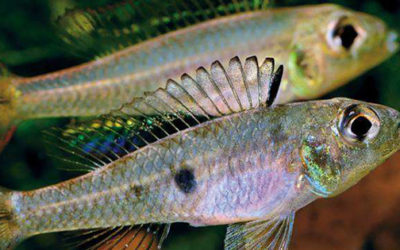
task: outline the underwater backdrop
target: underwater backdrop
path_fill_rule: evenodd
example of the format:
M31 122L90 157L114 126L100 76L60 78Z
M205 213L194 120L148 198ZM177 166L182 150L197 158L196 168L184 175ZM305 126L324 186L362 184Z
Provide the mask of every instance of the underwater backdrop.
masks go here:
M23 76L32 76L65 68L85 62L85 58L73 56L61 46L57 46L57 40L54 36L53 25L56 18L64 13L66 9L76 7L95 7L113 1L65 0L22 0L14 1L0 0L0 62L4 63L13 73ZM0 155L0 185L8 188L22 190L28 190L56 183L78 175L73 172L67 172L55 167L60 161L48 155L41 131L51 126L62 126L70 122L70 119L49 119L26 121L20 126L9 144ZM351 82L347 85L331 93L323 98L343 96L370 102L380 103L400 110L400 53L397 54L379 66L369 71ZM171 237L166 240L165 249L222 249L225 232L225 226L198 228L193 228L183 224L172 225ZM372 14L382 19L393 29L400 33L400 0L387 0L383 1L373 0L338 0L328 2L339 4L360 11ZM17 249L50 249L55 246L60 245L59 249L68 249L68 245L64 246L63 242L66 237L60 233L37 236L23 242ZM270 6L294 6L308 4L324 3L328 1L276 0L271 2ZM340 224L340 213L351 214L352 210L340 210L336 211L332 210L322 216L336 216ZM365 249L377 249L370 238L365 238L363 245ZM388 161L394 166L400 166L398 154ZM400 231L400 223L393 227L393 231ZM374 180L372 175L360 184ZM297 245L295 237L294 246L300 249L303 245ZM329 199L325 203L329 206ZM295 228L294 235L298 233ZM160 0L160 5L165 1ZM336 231L332 230L327 235ZM300 223L304 220L295 222Z

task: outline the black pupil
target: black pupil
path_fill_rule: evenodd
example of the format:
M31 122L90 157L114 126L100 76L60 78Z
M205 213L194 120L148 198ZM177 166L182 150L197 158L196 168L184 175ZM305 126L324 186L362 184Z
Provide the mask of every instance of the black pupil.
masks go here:
M337 28L334 33L334 36L339 36L341 40L342 46L346 49L350 49L355 40L358 35L357 31L356 31L352 25L346 25Z
M362 116L360 116L355 119L351 125L351 131L359 138L361 138L365 136L368 132L372 126L372 123L366 118Z

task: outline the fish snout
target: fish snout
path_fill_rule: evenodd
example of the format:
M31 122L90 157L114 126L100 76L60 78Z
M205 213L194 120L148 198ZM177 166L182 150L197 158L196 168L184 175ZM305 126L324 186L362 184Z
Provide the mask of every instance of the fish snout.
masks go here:
M399 34L395 31L392 30L391 32L390 30L387 36L386 45L389 51L389 52L394 53L397 51L398 51L400 42Z

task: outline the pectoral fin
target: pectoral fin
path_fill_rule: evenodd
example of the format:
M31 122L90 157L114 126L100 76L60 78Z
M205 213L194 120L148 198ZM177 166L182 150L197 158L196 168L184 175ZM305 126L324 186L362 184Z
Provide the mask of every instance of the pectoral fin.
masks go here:
M263 221L256 221L244 223L233 224L228 227L225 242L225 249L229 250L248 249L288 249L292 231L295 213L292 213L285 217L279 217L275 219Z

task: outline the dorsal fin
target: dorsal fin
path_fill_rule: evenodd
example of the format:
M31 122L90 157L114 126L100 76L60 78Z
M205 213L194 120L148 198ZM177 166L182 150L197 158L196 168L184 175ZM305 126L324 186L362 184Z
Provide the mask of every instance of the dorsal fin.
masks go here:
M62 132L62 136L54 136L61 144L50 141L56 145L64 145L59 147L81 159L86 159L86 166L102 166L115 160L120 157L167 136L209 120L219 117L272 104L277 92L283 71L282 65L274 73L274 60L269 57L259 66L256 57L247 58L243 65L237 56L229 61L228 67L223 67L218 61L213 63L209 71L202 67L197 70L195 79L185 73L181 78L181 83L169 80L165 88L161 88L151 93L146 93L145 97L135 98L132 102L125 105L120 109L93 121L75 126L71 126L66 130ZM47 134L53 134L50 130Z
M130 103L123 106L120 111L125 114L137 116L171 113L191 114L195 116L212 117L217 117L251 109L256 108L262 105L271 105L276 97L283 71L283 66L280 66L274 73L274 60L267 57L259 67L257 58L253 56L246 59L243 66L238 57L232 58L226 68L218 61L213 62L209 71L202 67L197 69L195 79L186 74L182 75L180 84L172 80L168 80L165 88L161 88L151 93L146 93L144 98L136 98Z
M56 20L56 27L62 40L69 45L70 49L77 55L89 57L106 55L145 40L198 23L215 18L232 14L249 11L265 9L268 2L267 0L248 0L214 1L208 0L204 1L192 0L188 1L176 0L161 1L157 0L138 0L134 1L123 1L116 4L103 6L92 9L88 8L67 10L65 14Z

